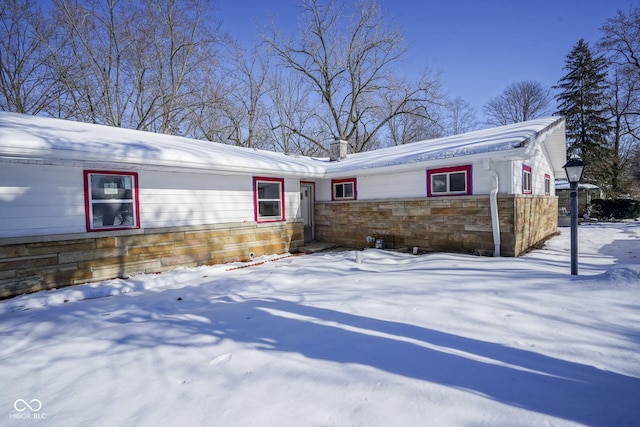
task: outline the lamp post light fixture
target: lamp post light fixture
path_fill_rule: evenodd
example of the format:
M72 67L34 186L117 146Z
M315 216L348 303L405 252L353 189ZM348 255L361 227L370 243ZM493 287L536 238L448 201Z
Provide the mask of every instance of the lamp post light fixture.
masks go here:
M570 200L571 222L571 275L578 275L578 269L577 262L578 252L577 233L578 217L577 213L578 209L578 196L577 192L578 188L578 184L582 177L586 165L579 157L573 157L563 166L570 184Z

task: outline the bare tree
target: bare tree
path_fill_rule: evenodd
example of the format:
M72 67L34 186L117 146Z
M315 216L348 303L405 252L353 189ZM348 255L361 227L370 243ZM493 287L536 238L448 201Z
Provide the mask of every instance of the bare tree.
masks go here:
M632 8L627 15L623 11L618 10L615 16L607 20L601 28L603 35L597 46L608 52L611 60L619 65L628 64L640 71L640 8Z
M270 108L267 109L265 118L271 134L272 149L289 154L299 154L311 156L324 154L324 146L315 142L321 140L316 136L322 134L314 118L315 111L310 101L311 95L311 90L308 83L303 76L289 73L277 66L269 76L267 96Z
M434 129L426 129L423 125L423 120L413 115L399 115L389 120L387 125L389 137L392 145L401 145L422 140L436 138L441 135L438 131L434 132Z
M59 31L58 39L51 44L53 50L57 46L63 46L62 51L53 55L55 69L73 102L73 108L79 120L116 126L166 133L183 134L192 127L185 122L192 112L202 106L201 80L215 65L215 44L226 39L215 18L209 15L212 3L208 0L169 0L161 2L150 0L53 0L56 21Z
M613 18L608 19L601 29L603 36L597 45L608 57L609 62L616 68L616 76L624 75L624 80L628 82L635 81L636 92L640 87L640 8L633 8L626 14L619 10ZM627 121L634 122L640 118L640 104L636 101L634 104L635 108L631 108L625 109L625 116ZM637 139L640 137L632 125L627 130ZM635 93L633 99L640 99L640 94Z
M446 107L448 115L449 134L454 135L472 131L477 128L476 110L472 107L461 97L457 97L447 103Z
M390 87L396 87L395 91L390 91L382 101L385 108L381 110L382 114L379 118L380 122L386 120L386 132L379 136L387 139L391 142L383 145L400 145L423 140L436 138L441 136L445 133L443 115L445 111L446 100L442 92L439 78L434 77L425 71L418 86L425 88L431 95L432 102L427 103L419 99L406 98L406 81L392 79ZM397 107L400 103L404 104L404 114L395 114Z
M487 124L500 126L529 120L537 118L549 113L549 109L552 99L549 89L544 88L540 83L528 80L525 81L513 83L506 88L503 93L491 99L488 103L483 106L483 111L487 117Z
M640 187L640 177L637 172L640 135L640 8L631 8L627 14L619 10L615 16L607 20L601 28L603 35L597 46L607 55L612 70L606 102L610 112L613 126L612 140L610 144L610 157L601 160L607 163L603 180L606 184L605 189L609 195L616 196L627 194L630 188L635 186L636 190Z
M238 50L226 72L226 78L229 88L225 101L221 103L222 119L224 124L221 130L221 142L230 143L235 145L256 148L264 148L267 139L264 125L261 129L262 120L266 113L264 100L267 88L268 63L259 52L249 52L247 55Z
M201 88L203 76L214 72L218 64L216 45L225 46L228 41L227 34L221 30L221 22L210 13L215 10L211 0L166 0L161 2L146 0L141 3L146 20L145 24L141 26L140 36L143 43L147 40L147 64L139 63L135 69L150 71L147 86L148 92L154 95L154 100L157 106L155 116L151 116L146 129L164 133L183 133L184 122L192 109L203 102Z
M274 28L272 35L266 38L266 43L287 68L301 74L311 84L319 99L314 118L322 134L306 136L317 146L325 147L323 142L337 137L349 141L352 152L366 151L380 141L380 135L391 120L399 116L407 114L430 119L424 112L431 105L439 101L439 94L434 93L432 82L426 82L413 86L396 78L393 67L404 53L403 40L400 33L386 24L379 6L375 3L358 3L354 8L351 3L348 8L339 0L301 0L302 20L300 37L287 39Z
M129 76L124 72L125 58L134 56L134 53L127 55L128 51L134 48L132 37L134 30L129 8L117 8L118 0L99 1L91 0L81 3L69 0L53 0L59 34L58 42L66 47L52 58L62 82L73 99L73 108L79 120L113 126L123 126L126 107L133 97L136 88L132 81L125 81Z
M0 1L0 110L31 114L37 114L43 111L49 111L53 113L51 109L57 98L55 79L47 60L48 54L45 43L51 36L51 26L44 17L42 11L33 0Z
M597 160L602 166L596 169L603 172L598 181L608 196L617 197L628 193L632 176L629 172L631 157L635 148L638 144L638 140L635 136L640 129L640 122L636 114L640 103L639 95L640 83L635 74L624 67L618 67L612 71L605 102L611 114L612 132L607 152L608 156L603 156Z

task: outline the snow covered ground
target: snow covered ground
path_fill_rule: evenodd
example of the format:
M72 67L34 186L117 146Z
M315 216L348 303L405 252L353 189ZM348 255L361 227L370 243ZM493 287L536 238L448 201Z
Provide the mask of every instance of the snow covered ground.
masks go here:
M262 264L233 270L238 264L189 269L37 293L0 302L0 425L38 426L387 426L640 426L640 222L580 226L580 275L570 276L568 227L543 248L520 258L492 258L440 253L417 256L367 249L358 264L353 251L280 258L261 258Z

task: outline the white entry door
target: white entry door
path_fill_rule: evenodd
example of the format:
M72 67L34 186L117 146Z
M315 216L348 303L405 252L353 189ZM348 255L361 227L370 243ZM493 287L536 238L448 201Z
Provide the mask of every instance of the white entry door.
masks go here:
M300 201L301 215L303 219L304 229L304 243L313 241L315 237L314 234L314 185L311 183L300 183Z

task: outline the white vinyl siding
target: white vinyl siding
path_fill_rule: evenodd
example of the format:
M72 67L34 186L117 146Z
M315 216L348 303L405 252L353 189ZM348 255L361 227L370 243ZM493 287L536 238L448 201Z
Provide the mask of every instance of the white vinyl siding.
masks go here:
M140 185L140 220L142 228L149 228L190 225L215 224L242 221L253 221L253 194L251 177L210 175L211 174L183 174L143 171L139 173Z
M2 173L0 177L0 237L8 237L86 232L86 227L82 169L70 168L63 168L55 166L1 163Z
M138 171L140 229L151 228L206 225L254 221L253 181L251 176L229 176L193 173L180 173L153 171ZM0 177L0 238L26 236L78 233L86 233L86 223L84 193L84 169L71 167L1 163L2 173ZM299 185L297 179L285 179L285 207L286 219L297 218L299 209Z

